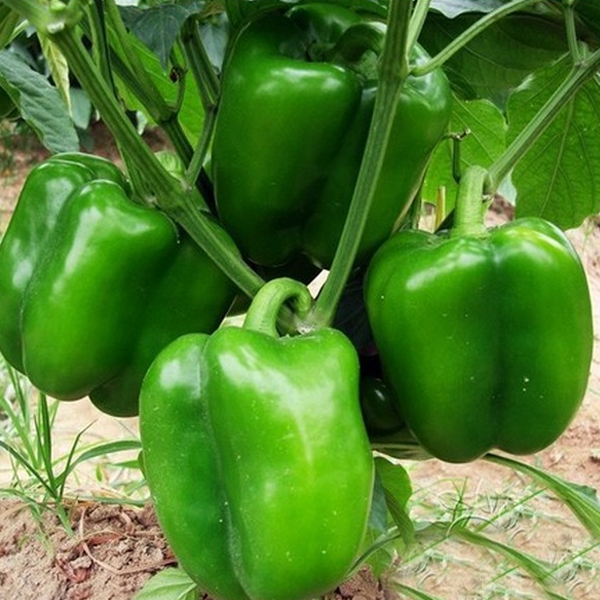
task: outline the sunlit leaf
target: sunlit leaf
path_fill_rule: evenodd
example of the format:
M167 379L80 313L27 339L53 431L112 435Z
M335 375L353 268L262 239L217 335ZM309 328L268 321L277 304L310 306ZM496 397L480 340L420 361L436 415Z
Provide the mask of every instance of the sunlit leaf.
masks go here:
M539 216L547 219L564 229L579 226L585 218L600 211L600 115L600 85L597 80L591 79L579 91L575 97L556 114L551 124L515 167L512 180L517 190L517 216ZM508 141L514 140L570 73L571 61L566 57L554 64L535 73L510 97L508 107Z

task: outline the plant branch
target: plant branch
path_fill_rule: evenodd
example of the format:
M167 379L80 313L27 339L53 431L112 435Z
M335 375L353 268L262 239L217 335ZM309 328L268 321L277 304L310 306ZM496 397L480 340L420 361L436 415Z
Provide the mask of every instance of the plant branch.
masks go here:
M413 13L411 17L408 35L407 47L409 51L417 41L427 16L430 6L430 0L417 0Z
M145 177L156 198L156 204L184 228L189 234L242 291L252 297L261 286L264 281L241 260L232 241L226 238L224 231L221 236L214 225L200 212L201 201L196 188L182 189L178 181L168 174L146 144L142 142L134 127L123 112L116 100L107 89L106 85L79 38L74 33L72 29L66 28L51 36L65 56L70 67L82 86L86 91L113 135L136 167Z
M430 73L441 66L472 40L486 29L508 15L519 10L522 10L532 5L536 4L539 0L513 0L513 1L480 18L476 22L457 37L441 51L424 64L414 67L410 74L417 77Z
M569 49L574 63L577 63L581 58L581 53L577 36L577 29L575 19L575 10L572 2L569 2L564 5L563 10L565 21L566 31Z
M576 94L587 81L594 77L600 68L600 48L575 65L569 75L558 88L536 115L518 135L502 155L488 170L493 188L496 189L519 161L535 143L553 121L562 108L573 99Z
M213 66L210 61L198 30L198 24L195 19L191 18L185 23L182 34L182 44L186 58L192 71L205 111L208 112L216 105L219 94L220 83Z
M409 71L407 43L409 30L411 2L390 2L388 23L383 52L381 59L379 82L371 125L356 185L346 220L329 275L326 281L307 323L308 328L329 325L333 320L337 306L353 266L366 223L386 151L401 90Z

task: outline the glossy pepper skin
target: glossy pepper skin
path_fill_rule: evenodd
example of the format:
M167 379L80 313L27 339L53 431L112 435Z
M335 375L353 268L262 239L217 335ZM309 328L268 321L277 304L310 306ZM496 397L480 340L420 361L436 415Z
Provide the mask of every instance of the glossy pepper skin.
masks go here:
M245 327L223 327L212 335L187 335L174 342L159 355L150 368L142 386L140 419L145 471L161 526L181 565L203 590L219 600L296 600L318 597L343 581L358 554L368 518L373 479L373 460L360 412L358 393L358 360L352 344L337 330L325 329L293 337L248 328L247 321Z
M213 167L217 210L222 221L247 259L264 266L282 266L303 252L319 267L330 267L345 220L360 165L373 110L377 83L373 57L380 52L381 26L339 5L314 3L298 6L284 14L271 13L250 23L236 39L225 67L213 148ZM364 262L392 232L418 191L430 155L447 128L451 110L451 92L444 74L439 70L421 78L409 77L403 88L385 161L356 262ZM426 53L418 47L411 59L416 64L427 59Z
M560 436L575 414L586 390L592 350L592 316L586 278L578 257L565 235L552 224L537 218L523 218L489 231L487 236L450 237L418 231L400 232L381 247L370 264L365 286L368 314L386 378L393 388L403 418L418 441L431 454L450 463L472 461L495 447L512 454L531 454L548 446Z
M235 291L216 266L160 212L134 203L127 196L127 184L116 167L108 161L91 155L67 154L55 156L32 170L26 181L13 216L0 246L0 350L9 363L28 377L36 387L56 399L71 400L88 396L102 411L118 416L137 415L139 390L144 373L155 355L173 339L187 332L208 332L217 327L231 302Z

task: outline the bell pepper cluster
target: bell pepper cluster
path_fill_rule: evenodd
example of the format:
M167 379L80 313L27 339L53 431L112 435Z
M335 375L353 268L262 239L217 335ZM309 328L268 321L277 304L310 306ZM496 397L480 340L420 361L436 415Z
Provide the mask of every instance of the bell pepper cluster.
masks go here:
M259 14L234 38L225 64L210 164L215 193L214 228L233 237L243 260L269 279L249 305L243 326L222 325L240 291L175 222L158 209L138 202L127 179L114 164L100 157L75 153L56 155L31 170L0 246L0 353L41 391L62 401L88 397L102 411L118 417L140 415L143 469L161 526L184 570L216 600L306 600L329 592L349 574L364 548L375 478L371 443L409 437L430 455L449 462L470 462L497 448L513 454L532 454L553 443L573 419L586 389L593 339L589 292L581 262L563 232L542 219L521 219L489 231L480 222L434 233L400 227L418 195L431 155L447 130L453 105L449 83L441 70L406 79L393 120L393 128L355 265L365 272L364 303L373 341L368 361L341 330L330 327L280 333L282 310L307 315L314 301L302 281L331 266L349 208L371 120L378 85L376 64L386 32L383 24L334 3L307 3ZM414 65L429 59L418 45L410 58ZM464 195L470 203L481 203L482 189Z

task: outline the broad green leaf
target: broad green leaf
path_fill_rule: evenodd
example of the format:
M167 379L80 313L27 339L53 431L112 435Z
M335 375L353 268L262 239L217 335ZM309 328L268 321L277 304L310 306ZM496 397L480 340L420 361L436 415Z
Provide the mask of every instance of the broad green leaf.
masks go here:
M200 23L200 34L205 50L212 65L221 70L224 59L229 38L229 28L226 15L222 13Z
M414 536L414 528L406 509L407 503L412 493L412 487L410 478L407 472L399 463L393 462L381 457L377 457L375 461L378 478L384 491L386 504L392 518L398 530L399 535L405 543L410 543Z
M436 10L440 12L449 18L453 18L465 13L471 13L475 12L486 13L491 12L505 3L505 0L432 0L430 5L431 9Z
M68 109L70 114L72 114L72 109L70 95L70 91L69 68L66 59L58 47L48 36L37 34L45 60L47 66L52 76L53 81Z
M255 12L269 10L279 7L285 8L291 5L302 2L302 0L247 0L244 2L239 2L239 7L236 11L235 17L239 15L244 21L252 17ZM385 17L388 11L387 8L390 0L321 0L321 3L339 4L343 6L360 12L373 13ZM237 22L233 24L237 26Z
M388 511L386 501L385 491L381 483L380 476L375 477L369 520L369 528L378 533L379 534L387 532L388 528Z
M134 7L121 7L121 14L126 25L142 42L158 56L163 70L166 70L169 60L169 55L184 23L191 15L201 12L207 3L203 0L184 0L177 3L163 4L145 9Z
M575 10L581 20L584 24L595 36L600 37L600 2L597 0L578 0L575 4Z
M377 472L383 488L389 498L393 498L394 502L399 509L405 510L409 499L412 494L412 487L410 478L407 472L399 463L390 461L381 457L376 457L375 462Z
M133 598L133 600L196 600L198 597L198 590L196 585L193 581L182 569L176 568L169 568L159 572L146 582L143 588Z
M597 80L590 80L566 106L557 113L551 124L513 170L512 179L517 191L517 216L539 216L547 219L564 229L576 227L587 217L598 212L600 208L600 85ZM566 57L556 63L537 72L512 94L508 106L508 141L513 140L545 103L567 76L570 70L570 59Z
M563 25L537 15L523 14L512 14L486 29L450 59L444 67L456 92L465 99L488 98L502 108L510 92L535 70L555 60L568 50ZM419 40L430 54L436 54L478 19L472 15L464 15L450 20L437 13L432 12L428 17Z
M600 538L600 505L595 490L588 487L580 486L569 482L557 476L515 459L495 454L487 454L484 459L499 464L530 476L558 497L571 511L593 537Z
M2 87L8 91L11 97L19 108L22 118L34 129L43 145L53 153L79 150L79 140L66 106L56 88L52 86L44 76L30 68L25 61L15 54L6 49L0 51L0 79Z
M506 122L502 114L495 105L486 100L462 101L455 99L450 127L450 131L457 134L469 133L463 137L460 143L460 168L462 172L468 167L476 164L488 168L504 151L506 147ZM453 207L458 187L453 177L452 162L454 141L447 139L440 144L434 155L426 176L423 188L423 197L427 202L435 203L439 187L444 187L446 191L446 213Z

